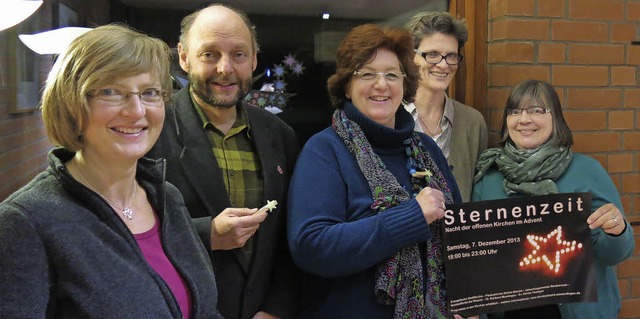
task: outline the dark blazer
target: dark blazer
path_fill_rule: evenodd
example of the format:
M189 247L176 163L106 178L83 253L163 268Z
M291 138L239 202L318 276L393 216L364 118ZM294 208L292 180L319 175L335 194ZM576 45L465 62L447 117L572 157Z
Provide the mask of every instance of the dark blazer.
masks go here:
M241 262L242 255L239 249L227 251L210 251L219 293L218 308L226 319L250 319L257 311L264 311L286 318L292 318L295 304L291 278L294 268L286 242L285 228L286 196L290 177L299 149L294 131L280 119L263 109L246 105L238 105L246 109L250 128L249 133L261 163L264 182L264 200L278 200L278 205L261 225L256 235L253 260L250 269L245 269ZM167 161L167 180L181 191L192 219L205 246L210 249L211 220L226 208L231 206L221 172L212 151L212 143L194 106L187 86L181 89L166 106L166 116L162 134L148 156L153 158L164 157Z

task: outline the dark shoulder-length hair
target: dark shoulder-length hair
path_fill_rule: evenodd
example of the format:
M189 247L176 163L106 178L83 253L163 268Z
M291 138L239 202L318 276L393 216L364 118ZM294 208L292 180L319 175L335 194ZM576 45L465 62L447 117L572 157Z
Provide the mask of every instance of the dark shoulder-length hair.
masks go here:
M506 105L502 118L501 135L500 145L504 146L507 142L511 142L508 132L507 121L507 110L517 108L525 108L534 103L542 105L546 108L550 109L553 123L553 130L549 141L554 145L560 147L571 147L573 144L573 135L563 115L562 106L556 91L551 85L543 81L535 80L525 80L514 87L509 96Z
M387 49L395 53L399 59L401 71L405 74L403 82L403 101L408 102L413 102L415 97L419 78L418 68L414 61L413 41L410 34L406 29L380 26L372 24L364 24L354 28L348 33L339 46L336 58L336 72L327 80L327 86L332 105L337 108L341 108L346 100L346 92L354 72L375 58L376 50L382 48Z

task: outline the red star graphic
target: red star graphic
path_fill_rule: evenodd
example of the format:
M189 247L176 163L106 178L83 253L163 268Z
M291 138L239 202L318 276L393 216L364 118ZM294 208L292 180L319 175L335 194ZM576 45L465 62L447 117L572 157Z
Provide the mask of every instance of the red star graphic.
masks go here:
M521 270L537 270L542 271L548 274L557 275L561 275L563 270L561 263L562 256L571 256L575 255L576 251L582 249L582 244L575 241L566 241L562 239L563 235L562 226L558 227L545 236L532 235L532 234L527 235L527 239L532 248L528 255L522 258L519 264Z

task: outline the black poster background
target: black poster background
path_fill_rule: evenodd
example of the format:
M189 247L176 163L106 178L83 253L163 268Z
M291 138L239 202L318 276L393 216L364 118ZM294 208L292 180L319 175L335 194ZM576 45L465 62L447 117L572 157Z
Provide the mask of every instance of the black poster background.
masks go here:
M443 220L443 255L445 262L447 296L451 313L467 316L550 304L598 300L592 264L591 234L586 221L591 212L591 193L568 193L446 205L446 214ZM569 242L576 241L575 250L560 255L560 265L558 273L542 268L543 262L522 267L518 264L535 249L527 238L528 234L546 237L558 227L562 227L562 240ZM506 218L498 219L495 212L499 207L507 210ZM514 217L511 213L514 207L522 208L521 217ZM470 214L473 210L479 212L477 222L470 221ZM527 206L536 208L536 216L527 216ZM546 241L550 245L557 243L555 234ZM491 208L493 212L486 221L484 211ZM535 256L545 255L545 245ZM549 214L540 214L545 203ZM464 223L459 214L461 209L465 212ZM548 257L555 266L555 255ZM582 210L578 211L578 201L582 201L581 206ZM578 248L578 243L582 243L582 247ZM481 225L492 227L481 228Z

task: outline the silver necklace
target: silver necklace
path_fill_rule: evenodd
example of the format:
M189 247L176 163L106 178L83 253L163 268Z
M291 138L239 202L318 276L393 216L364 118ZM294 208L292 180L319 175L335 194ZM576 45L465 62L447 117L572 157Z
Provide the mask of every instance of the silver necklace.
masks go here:
M134 177L132 188L133 186L132 194L128 204L127 203L125 208L121 208L112 202L107 198L97 191L85 178L78 167L75 168L81 178L88 187L99 195L112 206L120 210L122 215L129 220L133 219L135 215L134 211L130 208L135 196L137 188L136 182Z
M427 131L426 133L433 137L435 137L440 129L441 127L442 117L435 130L435 132L432 132L422 118L422 117L418 112L418 118L421 124Z

